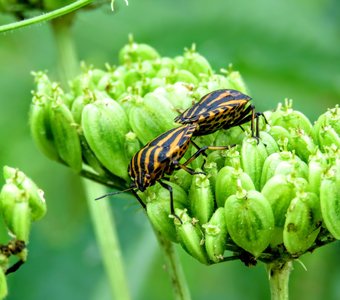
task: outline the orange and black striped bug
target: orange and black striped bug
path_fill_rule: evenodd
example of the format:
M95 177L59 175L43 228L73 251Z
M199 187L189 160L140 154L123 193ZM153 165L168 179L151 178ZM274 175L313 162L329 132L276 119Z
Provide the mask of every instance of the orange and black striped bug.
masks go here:
M107 194L96 199L97 200L112 195L130 190L136 197L143 207L146 208L144 203L137 194L137 190L142 191L158 182L170 192L170 210L171 214L180 220L180 218L175 214L172 187L163 181L166 175L171 175L174 170L183 169L192 175L197 173L192 169L187 166L192 161L207 150L223 150L229 148L229 146L205 146L197 150L188 160L183 163L178 162L185 154L191 142L192 136L196 129L197 125L195 124L186 124L170 130L160 135L148 143L135 154L132 158L128 168L128 172L132 180L130 187L126 190Z
M255 109L254 105L250 104L251 97L248 96L238 91L230 89L221 89L209 93L202 97L199 102L198 102L175 118L175 121L182 124L198 124L197 129L193 134L193 136L200 136L212 133L220 129L228 129L235 126L239 126L251 120L251 128L252 136L258 139L259 137L259 133L258 122L256 122L256 133L254 127L254 119L257 119L259 115L265 116L261 113L255 113Z

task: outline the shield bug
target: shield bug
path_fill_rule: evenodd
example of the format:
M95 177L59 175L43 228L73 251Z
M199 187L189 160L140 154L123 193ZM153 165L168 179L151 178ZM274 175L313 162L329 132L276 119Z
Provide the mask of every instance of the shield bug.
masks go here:
M220 129L228 129L235 126L239 126L251 120L251 128L252 136L258 138L259 136L258 121L256 125L256 132L255 134L254 119L263 113L256 113L254 105L250 104L251 97L248 96L238 91L230 89L220 89L207 94L201 98L199 102L198 102L175 118L176 122L184 124L198 124L196 131L193 134L193 136L200 136L212 133Z
M165 176L172 174L174 170L183 169L192 175L197 173L195 171L187 166L192 161L207 150L221 150L226 149L230 146L205 146L197 150L188 160L183 163L179 162L186 152L191 142L192 136L196 129L197 125L195 124L186 124L170 130L160 135L148 143L135 154L132 158L128 168L128 172L132 180L132 182L129 188L123 191L109 193L100 197L96 198L96 200L112 195L127 191L131 191L133 193L144 208L146 207L144 203L137 194L137 190L142 192L151 186L158 182L170 192L170 208L171 214L180 220L178 216L175 215L172 187L161 179L166 179ZM193 143L196 148L197 146Z

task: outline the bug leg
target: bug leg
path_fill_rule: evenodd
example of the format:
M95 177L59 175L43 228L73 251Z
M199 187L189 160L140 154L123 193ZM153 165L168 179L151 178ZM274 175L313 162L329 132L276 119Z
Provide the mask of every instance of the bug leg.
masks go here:
M172 187L169 185L165 183L160 180L157 181L161 184L162 188L163 187L169 191L170 195L170 212L175 218L179 220L181 224L183 223L179 216L177 215L176 215L174 207L173 192Z
M206 173L204 172L197 172L191 168L190 168L183 164L181 164L177 161L173 161L173 163L175 166L175 170L177 170L182 169L186 171L191 175L199 174L203 174L206 175Z
M139 202L143 208L144 209L146 210L146 205L141 198L140 198L135 190L131 190L132 193L136 198Z
M24 263L24 261L23 260L19 260L6 270L5 275L7 275L11 273L16 272Z
M200 147L194 142L193 142L192 138L190 141L194 147L198 150L202 149L200 148L202 147ZM201 154L206 157L207 157L207 154L204 152Z

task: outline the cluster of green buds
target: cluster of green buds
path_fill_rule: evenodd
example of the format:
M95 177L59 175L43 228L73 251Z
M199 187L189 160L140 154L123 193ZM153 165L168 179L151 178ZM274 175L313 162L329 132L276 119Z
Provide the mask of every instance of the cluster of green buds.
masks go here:
M340 110L338 106L323 113L313 126L304 114L293 109L290 100L273 111L264 112L268 124L260 118L260 140L253 138L248 124L196 138L194 142L201 146L217 146L236 145L229 150L207 152L207 157L199 156L189 166L199 172L204 164L204 174L191 175L183 170L175 171L166 182L172 187L177 218L170 215L169 192L157 183L138 195L146 204L147 214L154 228L171 241L181 244L188 253L204 264L218 263L233 258L239 258L249 265L259 260L269 262L279 259L291 260L326 243L340 238L339 188L340 178ZM145 144L162 133L180 125L173 122L176 116L206 94L217 89L235 89L247 94L247 89L239 73L230 69L215 73L207 60L192 47L179 56L173 58L163 57L151 46L131 41L119 51L119 66L106 65L106 70L83 66L83 72L76 78L71 80L68 91L63 89L41 72L35 73L37 87L34 93L30 116L31 133L40 150L50 158L69 166L77 173L112 187L121 189L130 185L127 168L132 156ZM197 150L193 147L187 151L186 159ZM226 256L228 250L234 254L230 257Z
M6 166L3 169L5 183L0 192L0 210L3 221L7 228L10 240L7 245L0 245L0 298L2 299L7 293L7 288L5 274L13 272L27 259L27 252L26 245L28 244L30 231L32 222L39 220L46 214L46 205L43 192L34 182L21 171L17 169ZM14 255L20 260L16 264L10 267L10 257Z

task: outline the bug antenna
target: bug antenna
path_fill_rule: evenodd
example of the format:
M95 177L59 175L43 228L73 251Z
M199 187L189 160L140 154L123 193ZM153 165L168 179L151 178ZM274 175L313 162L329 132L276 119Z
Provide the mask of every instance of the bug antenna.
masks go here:
M126 192L134 189L136 187L132 186L129 188L121 191L111 192L106 194L99 197L95 198L95 200L100 200L100 199L108 197L114 195Z

